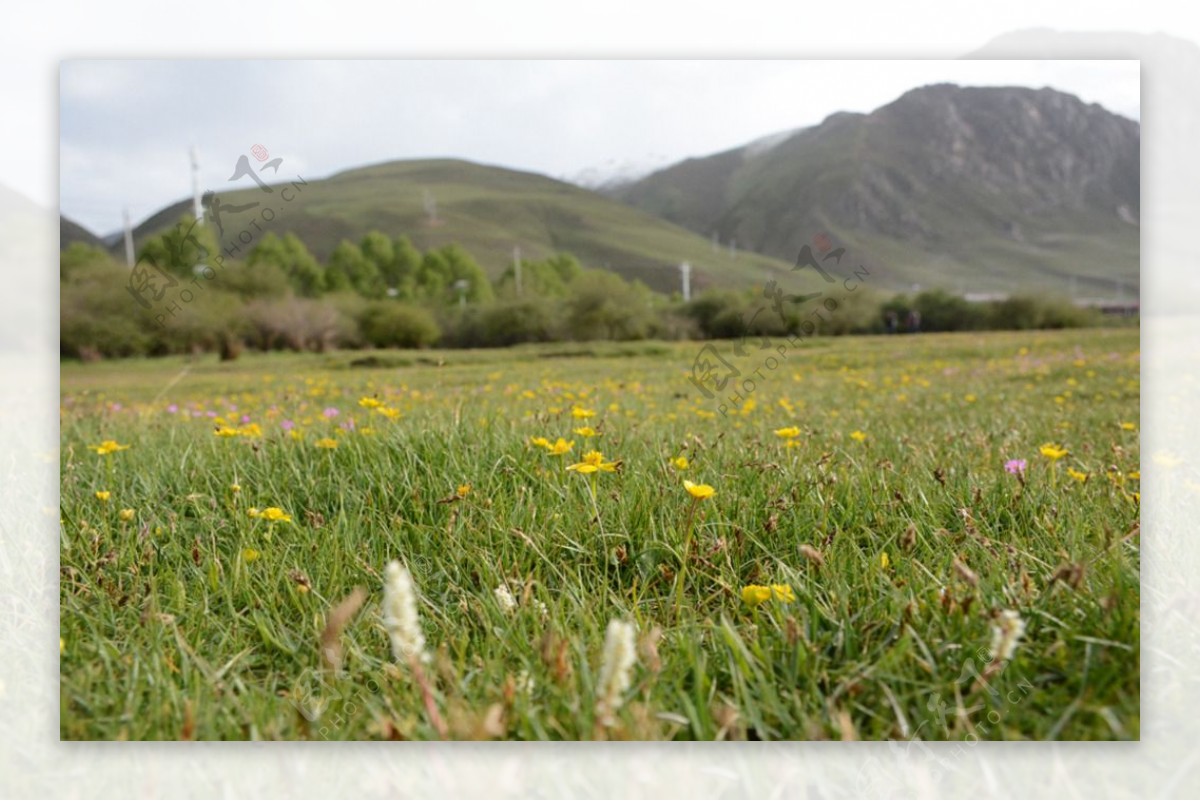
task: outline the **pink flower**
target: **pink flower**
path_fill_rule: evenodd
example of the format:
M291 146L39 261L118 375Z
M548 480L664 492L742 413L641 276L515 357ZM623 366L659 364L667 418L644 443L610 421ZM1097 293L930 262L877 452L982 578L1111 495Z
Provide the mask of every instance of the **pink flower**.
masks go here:
M327 407L322 413L324 417L329 418L337 417L340 413L338 409L334 407Z
M293 429L295 425L293 421L289 419L284 419L280 424L281 428L285 431L289 431Z
M167 408L167 412L173 414L178 412L178 408L177 404L171 403Z
M1012 459L1005 462L1005 470L1010 474L1023 475L1028 463L1023 459Z

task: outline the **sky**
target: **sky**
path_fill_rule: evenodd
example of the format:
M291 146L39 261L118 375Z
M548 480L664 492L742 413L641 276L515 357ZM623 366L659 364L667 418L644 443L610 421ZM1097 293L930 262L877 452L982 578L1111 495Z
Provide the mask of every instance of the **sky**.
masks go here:
M1139 64L1135 61L964 61L960 60L852 61L674 61L424 60L390 61L281 60L232 61L71 60L60 69L60 204L63 214L102 236L118 229L127 207L135 224L170 203L191 196L190 147L197 151L201 189L218 191L231 176L238 158L257 144L281 159L281 173L317 179L356 166L390 160L449 156L576 180L641 171L735 147L774 133L815 124L836 111L869 112L913 88L929 84L1051 86L1135 119L1139 117Z

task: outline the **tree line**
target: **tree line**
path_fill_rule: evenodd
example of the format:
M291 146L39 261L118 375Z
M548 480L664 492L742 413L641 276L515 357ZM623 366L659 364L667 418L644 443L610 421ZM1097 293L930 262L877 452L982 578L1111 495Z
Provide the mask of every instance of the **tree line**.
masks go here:
M763 315L763 294L755 291L710 290L685 303L679 295L667 296L607 270L588 269L568 253L522 262L519 289L514 263L492 281L468 251L454 244L421 252L405 237L371 231L358 242L342 241L322 264L296 235L267 232L238 259L222 257L210 229L185 218L174 228L142 243L134 273L104 250L77 243L62 252L60 260L60 355L83 359L216 351L231 359L245 348L325 351L334 348L496 347L533 342L610 340L739 338L750 335L785 336L801 332L828 335L886 333L890 314L903 319L916 309L924 331L1071 327L1095 324L1099 318L1064 301L1028 296L990 303L973 303L937 290L908 297L886 295L864 288L846 298L814 330L798 308Z

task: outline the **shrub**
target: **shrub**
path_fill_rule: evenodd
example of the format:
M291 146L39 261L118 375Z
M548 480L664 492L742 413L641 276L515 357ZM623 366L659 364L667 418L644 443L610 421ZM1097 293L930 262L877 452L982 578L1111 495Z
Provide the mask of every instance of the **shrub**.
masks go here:
M549 303L531 300L497 303L482 309L479 321L480 344L491 347L505 346L523 343L553 341L557 337L559 325L557 309Z
M69 279L60 283L60 355L70 358L120 357L144 355L151 352L155 341L152 312L142 308L127 290L129 271L123 266L111 261L93 261L72 266Z
M392 301L376 301L366 305L359 319L359 325L365 341L376 347L422 348L434 344L442 334L431 313L422 308Z
M338 312L332 305L301 298L289 297L283 299L257 300L247 305L246 314L251 331L250 337L253 345L262 350L287 349L296 351L311 350L321 352L338 345L338 335L341 325Z

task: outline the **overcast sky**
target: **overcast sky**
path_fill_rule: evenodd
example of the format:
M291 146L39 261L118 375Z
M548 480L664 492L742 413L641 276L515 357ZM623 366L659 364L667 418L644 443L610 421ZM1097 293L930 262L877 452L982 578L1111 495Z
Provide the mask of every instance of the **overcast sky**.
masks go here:
M450 156L567 178L649 168L734 147L775 132L815 124L835 111L871 111L915 87L938 82L978 85L1051 86L1135 119L1139 117L1139 63L1129 61L151 61L65 61L60 71L60 200L62 212L99 235L118 229L126 205L136 223L168 203L191 196L188 148L195 145L201 163L201 188L219 190L231 175L237 158L258 143L283 160L281 174L318 178L352 167L386 160Z

